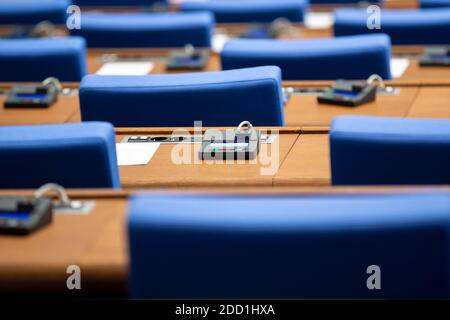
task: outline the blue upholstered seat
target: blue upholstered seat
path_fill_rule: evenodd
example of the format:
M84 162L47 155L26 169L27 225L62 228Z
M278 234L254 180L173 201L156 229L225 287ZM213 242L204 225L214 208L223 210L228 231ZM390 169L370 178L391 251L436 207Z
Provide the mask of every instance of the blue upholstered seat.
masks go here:
M450 293L449 258L450 195L446 193L416 193L411 194L279 196L242 196L160 194L134 195L131 201L128 218L130 257L131 264L130 293L132 298L235 298L431 298L446 298ZM369 290L366 283L375 284L369 278L374 272L369 266L380 267L381 290Z
M0 24L36 24L43 21L49 21L56 24L65 24L66 18L67 16L66 11L71 2L70 0L12 0L10 1L0 1Z
M390 66L390 39L385 35L370 35L368 36L355 36L327 39L295 40L267 40L241 39L231 40L226 43L221 53L222 66L223 70L264 65L277 65L283 70L283 80L332 80L340 78L351 79L364 79L375 73L386 79L391 79Z
M0 188L36 188L46 183L54 182L69 188L93 188L120 187L115 148L115 133L113 127L107 123L94 123L87 123L52 125L18 126L0 126Z
M114 7L119 6L143 6L147 7L156 4L167 4L168 0L73 0L73 3L80 6L110 6Z
M82 38L74 37L66 37L64 38L21 39L6 39L0 40L0 81L41 81L48 77L52 76L57 78L62 81L80 81L82 77L86 74L86 47L85 42Z
M202 13L84 13L81 20L81 29L77 29L71 30L72 34L83 36L90 47L182 47L188 44L198 47L210 47L212 34L214 26L214 21L213 16L209 13L204 12Z
M283 111L281 87L281 73L278 67L265 67L219 72L210 72L140 76L100 76L92 75L84 77L80 89L80 99L81 113L83 121L101 120L110 122L119 127L141 127L154 126L158 127L193 126L196 120L203 120L203 125L212 126L234 126L245 120L249 120L254 125L267 125L276 126L283 125Z
M421 184L450 184L450 120L409 119L351 116L342 116L334 119L330 132L330 143L332 179L334 185L358 185Z
M446 7L450 7L450 0L420 0L420 4L421 8L435 8Z
M336 36L376 33L380 32L388 34L391 38L393 44L427 45L440 44L450 44L450 9L438 8L440 9L404 10L381 10L381 29L367 29L367 23L368 15L365 10L359 9L339 9L335 11L335 17L334 32Z
M214 13L217 22L226 23L251 22L271 22L278 18L285 18L293 22L303 22L305 11L309 2L306 0L249 0L245 1L239 0L207 0L205 1L186 1L181 4L181 10L186 11L209 11Z

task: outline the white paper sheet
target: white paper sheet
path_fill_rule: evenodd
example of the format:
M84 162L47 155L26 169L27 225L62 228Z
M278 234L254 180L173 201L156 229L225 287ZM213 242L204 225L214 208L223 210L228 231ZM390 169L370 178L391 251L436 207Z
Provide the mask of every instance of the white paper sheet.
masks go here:
M410 65L410 60L406 58L392 58L391 61L391 73L393 78L398 78L402 76Z
M224 34L215 34L213 35L212 44L212 50L217 53L220 53L222 50L226 42L230 39L228 35Z
M306 14L305 21L305 25L307 28L314 29L326 29L332 27L332 26L334 22L333 14L328 12L310 12Z
M101 68L97 71L96 75L144 75L148 74L153 70L154 66L154 62L108 62L103 64Z
M160 143L116 143L116 149L118 164L119 166L142 165L146 165L151 159L156 152L159 147Z

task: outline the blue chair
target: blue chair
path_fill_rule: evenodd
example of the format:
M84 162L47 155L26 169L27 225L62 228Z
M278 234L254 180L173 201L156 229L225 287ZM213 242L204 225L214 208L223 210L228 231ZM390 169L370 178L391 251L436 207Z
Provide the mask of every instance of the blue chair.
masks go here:
M229 299L352 298L376 299L421 298L448 298L450 290L450 247L448 238L450 222L450 193L414 193L409 194L335 195L272 195L256 196L157 194L134 195L130 203L128 218L130 264L130 294L132 298L169 299ZM381 290L369 290L367 284L377 285L376 281L368 278L375 273L371 266L379 266Z
M108 123L94 123L24 126L0 126L0 188L36 188L46 183L57 183L68 188L119 188L120 184L115 149L115 135L114 128Z
M351 116L342 116L335 119L332 124L330 132L330 142L332 181L334 185L371 185L414 184L450 184L450 120L409 119Z
M285 18L293 22L303 22L305 12L308 5L308 0L250 0L246 1L238 0L207 0L205 1L186 1L181 4L181 11L208 11L213 12L217 22L224 23L246 23L250 22L269 23L278 18Z
M203 121L203 125L210 126L234 126L247 119L254 125L280 126L284 124L282 95L281 88L281 73L278 67L265 67L219 72L209 72L139 76L103 76L91 75L84 78L80 87L80 102L82 121L98 120L110 122L118 127L192 127L196 120Z
M13 39L0 39L0 81L41 81L50 76L58 78L61 81L68 81L79 82L86 73L87 69L86 64L86 47L85 42L82 38L74 37L67 37L65 38Z
M420 7L423 8L437 8L446 7L450 7L450 0L420 0Z
M75 29L71 30L71 34L82 36L87 40L88 47L112 47L116 48L121 47L182 47L188 44L198 47L210 47L214 24L213 16L208 13L205 12L201 13L84 13L81 20L81 29Z
M67 16L66 11L71 4L71 0L14 0L12 1L0 1L0 24L16 24L33 25L43 21L49 21L55 24L65 24Z
M311 4L339 4L356 5L360 3L366 3L379 4L383 2L383 0L371 0L367 1L355 0L309 0Z
M151 6L156 4L160 4L167 5L168 0L73 0L74 4L84 7L93 6L100 6L98 7L104 6L117 7L126 6L130 7L131 6L142 6L146 7Z
M222 70L232 69L266 65L277 65L283 70L283 80L332 80L340 78L351 79L365 79L375 73L386 79L391 79L390 64L390 39L385 35L371 35L367 36L356 36L326 39L296 40L271 40L239 39L227 41L221 53Z
M406 45L427 45L450 44L450 9L438 8L440 9L406 10L381 10L381 29L367 29L367 23L368 15L365 10L359 9L337 9L334 14L335 19L334 28L334 32L335 36L342 36L360 34L384 33L390 36L393 44Z

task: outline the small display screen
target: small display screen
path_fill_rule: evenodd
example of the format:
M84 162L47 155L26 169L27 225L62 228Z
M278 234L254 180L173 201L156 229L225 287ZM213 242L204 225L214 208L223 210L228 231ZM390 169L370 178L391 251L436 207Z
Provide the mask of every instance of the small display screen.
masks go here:
M31 213L27 212L4 212L0 211L0 220L3 219L9 219L24 220L28 219L30 217Z
M357 92L347 91L337 90L333 90L333 94L337 95L348 96L355 97L359 95L359 93Z
M196 65L200 62L201 58L199 55L195 55L193 56L175 57L174 60L175 64L180 65Z
M450 54L444 55L446 54L441 54L443 55L431 55L429 58L433 60L440 61L445 61L450 60Z
M254 27L256 28L249 28L247 32L247 33L242 36L244 38L259 38L261 39L268 38L270 37L268 32L267 29L263 28L258 28Z
M211 143L210 146L214 148L221 148L238 147L247 147L248 145L248 143Z
M221 151L219 150L228 151L232 151L236 149L246 149L244 148L248 147L248 143L211 143L210 146L211 149L213 149L213 151Z
M30 99L37 100L41 100L45 99L46 95L45 93L18 93L14 96L16 96L16 98L23 99L32 100Z

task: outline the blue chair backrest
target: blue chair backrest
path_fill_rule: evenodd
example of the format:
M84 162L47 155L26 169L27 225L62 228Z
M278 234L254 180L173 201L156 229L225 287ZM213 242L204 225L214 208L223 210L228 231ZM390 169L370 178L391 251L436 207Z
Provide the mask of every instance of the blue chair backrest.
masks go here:
M310 0L310 3L313 4L349 4L356 5L363 2L363 1L357 0ZM378 4L383 2L383 0L370 0L368 1L364 1L364 4L365 3L369 3Z
M84 39L77 37L67 37L65 38L14 39L0 39L0 81L8 82L19 81L42 81L48 77L55 77L62 81L66 81L79 82L87 72L86 59L86 45Z
M423 8L435 8L446 7L450 7L450 0L420 0L420 7Z
M67 16L66 10L70 6L71 2L70 0L15 0L11 1L0 1L0 24L16 24L33 25L43 21L49 21L55 24L65 24Z
M108 123L87 123L52 125L20 126L0 126L0 188L36 188L46 183L57 183L68 188L119 188L120 184L116 157L114 128Z
M205 298L209 299L344 298L388 299L401 298L448 298L450 289L449 274L449 241L450 195L446 193L409 194L282 196L278 195L242 196L159 194L135 195L131 201L128 218L130 260L130 294L132 298L183 299Z
M355 36L327 39L295 40L271 40L239 39L227 41L221 53L222 70L267 65L278 65L282 70L284 80L323 80L346 79L365 79L375 73L386 79L391 79L390 64L391 51L389 38L385 35L369 35L367 36Z
M83 121L107 121L118 127L162 127L193 126L195 121L203 121L203 125L210 126L234 126L247 119L254 125L280 126L284 124L283 103L281 88L281 72L279 68L271 66L218 72L209 72L139 76L105 76L89 75L84 78L80 87L80 97L81 115Z
M157 4L167 5L169 0L73 0L73 3L80 6L104 6L108 7L108 6L112 7L125 6L139 6L146 7L151 6Z
M303 22L305 13L308 6L308 0L253 0L249 1L235 0L208 0L204 1L186 1L181 4L181 11L208 11L213 13L218 23L238 23L261 22L269 23L278 18L285 18L292 22Z
M368 19L372 19L367 13L365 9L339 9L335 11L334 32L335 36L345 36L359 34L369 34L384 33L390 36L393 44L420 45L450 44L450 9L440 8L438 9L432 9L412 10L408 9L400 10L381 10L380 21L380 28L369 29L367 26Z
M201 13L83 13L81 21L81 28L71 30L71 34L81 36L85 38L89 47L108 47L112 48L125 47L182 47L188 44L198 47L210 47L211 43L211 39L214 27L214 17L209 13L203 12Z
M330 144L332 179L334 185L379 185L402 184L450 184L450 120L408 119L354 116L340 116L333 121L330 131Z

